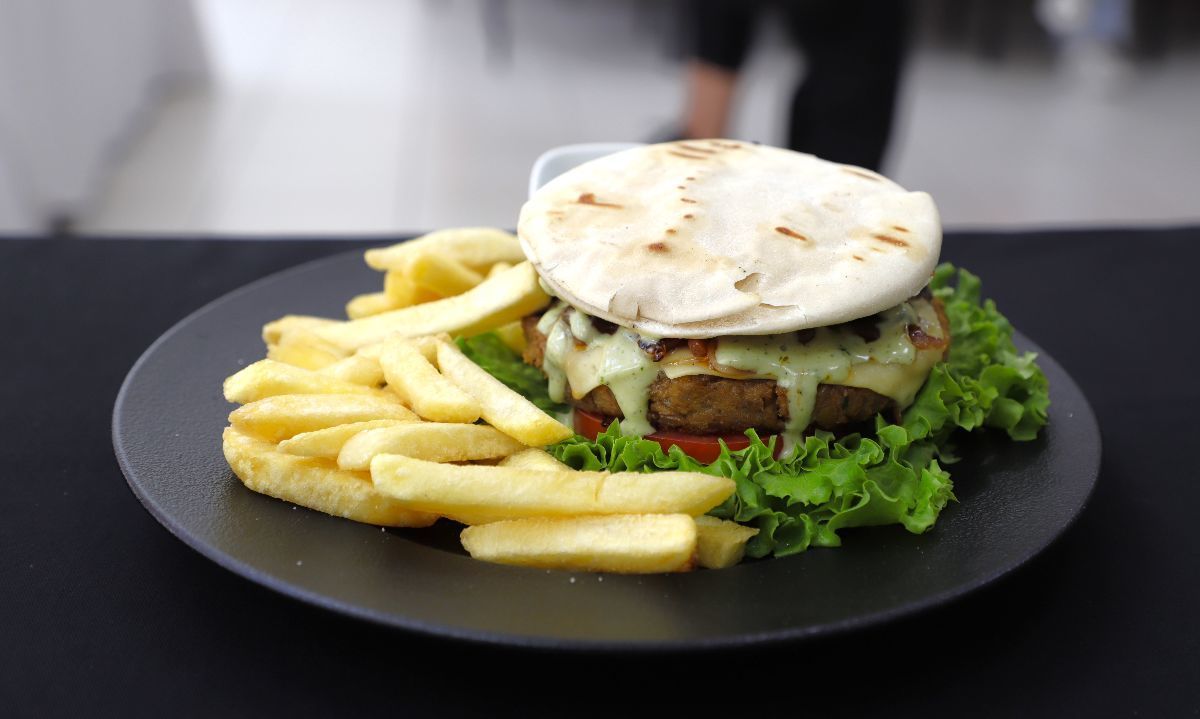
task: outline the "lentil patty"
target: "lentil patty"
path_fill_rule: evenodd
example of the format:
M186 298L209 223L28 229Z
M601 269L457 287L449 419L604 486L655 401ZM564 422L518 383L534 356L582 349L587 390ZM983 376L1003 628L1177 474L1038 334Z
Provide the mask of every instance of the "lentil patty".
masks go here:
M733 379L708 375L689 375L670 379L660 372L649 388L648 420L658 430L704 435L719 434L739 434L751 427L762 433L775 433L784 430L789 414L786 392L770 379ZM895 401L868 389L822 383L818 388L812 426L829 431L841 431L870 420L880 412L896 412ZM575 407L611 418L623 417L616 399L609 387L599 386L580 399L573 398L568 387L567 400ZM523 360L540 368L544 359L546 336L537 329L538 315L525 317L522 323L527 343Z

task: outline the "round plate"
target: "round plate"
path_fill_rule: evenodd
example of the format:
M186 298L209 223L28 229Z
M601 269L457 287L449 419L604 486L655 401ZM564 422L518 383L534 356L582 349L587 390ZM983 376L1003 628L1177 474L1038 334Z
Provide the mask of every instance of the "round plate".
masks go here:
M289 313L341 317L345 301L355 294L377 290L381 280L356 251L301 266L248 285L193 313L157 340L131 369L116 401L113 420L114 448L130 487L151 513L185 543L231 571L292 597L353 616L414 631L492 643L576 649L651 649L721 647L808 637L872 624L939 605L1002 577L1044 549L1073 521L1087 500L1099 472L1100 436L1094 415L1076 383L1045 352L1039 357L1051 387L1050 425L1036 442L1014 443L995 433L981 433L959 443L962 462L951 467L958 502L947 507L933 530L917 537L898 526L845 530L843 548L815 549L789 558L750 561L727 570L644 576L602 575L516 568L474 561L458 550L453 524L442 522L430 529L386 530L329 516L248 491L233 476L222 455L220 436L232 407L221 396L222 379L263 356L262 324ZM1019 346L1038 349L1018 335Z

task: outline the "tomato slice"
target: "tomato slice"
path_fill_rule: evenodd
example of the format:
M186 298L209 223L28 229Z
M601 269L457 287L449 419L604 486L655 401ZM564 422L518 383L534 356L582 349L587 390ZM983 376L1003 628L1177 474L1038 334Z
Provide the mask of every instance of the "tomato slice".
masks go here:
M731 450L743 449L749 446L751 440L743 434L719 435L697 435L679 432L664 431L647 434L644 438L658 442L665 452L673 445L677 446L685 453L697 460L707 464L717 459L721 450L719 442L722 439ZM607 426L612 419L576 408L574 412L575 431L593 441ZM777 440L775 456L779 456L781 447ZM765 443L769 442L770 436L760 438Z

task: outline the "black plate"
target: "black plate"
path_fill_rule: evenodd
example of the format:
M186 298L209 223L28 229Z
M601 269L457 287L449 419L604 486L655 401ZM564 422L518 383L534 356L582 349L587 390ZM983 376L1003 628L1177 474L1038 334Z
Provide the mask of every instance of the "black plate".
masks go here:
M220 435L231 407L220 395L223 378L263 355L261 325L290 312L339 317L347 297L380 287L380 275L364 267L360 252L349 252L271 276L221 298L183 320L152 345L129 372L114 407L113 446L130 486L149 511L181 540L224 567L289 596L364 619L426 633L501 644L579 649L602 648L646 649L720 647L808 637L872 624L939 605L1004 576L1047 547L1078 515L1094 486L1100 462L1100 435L1094 415L1076 383L1044 352L1040 360L1051 386L1050 426L1036 442L1017 443L986 433L961 444L964 461L951 468L959 503L948 507L931 533L915 537L898 526L845 531L843 548L811 551L791 558L754 561L726 570L650 576L595 575L514 568L477 562L460 553L447 523L425 530L386 530L331 517L247 491L232 475L220 450ZM1038 349L1018 335L1020 346Z

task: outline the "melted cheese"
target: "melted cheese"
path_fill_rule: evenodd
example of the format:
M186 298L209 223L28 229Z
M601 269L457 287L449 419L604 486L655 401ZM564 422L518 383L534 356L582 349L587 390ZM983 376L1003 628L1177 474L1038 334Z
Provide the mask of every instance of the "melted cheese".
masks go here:
M623 414L622 429L624 434L641 436L654 431L647 418L650 385L660 371L669 378L705 373L734 379L773 378L788 396L789 420L783 436L786 446L797 441L811 422L819 384L836 384L872 390L895 401L902 410L911 404L933 365L941 359L941 349L918 350L908 338L907 325L916 324L932 337L942 337L942 330L934 307L926 300L912 300L880 314L877 323L879 337L869 343L845 327L819 328L805 343L795 334L721 337L708 358L695 358L686 347L675 350L656 363L638 344L638 334L624 328L608 336L598 332L587 316L577 311L565 312L562 304L545 313L537 328L548 336L544 366L550 381L551 397L561 402L568 384L576 400L602 385L610 387Z
M574 398L579 399L602 384L611 390L624 417L621 423L622 433L641 436L655 431L647 419L649 387L658 374L658 366L647 353L638 346L636 334L628 330L621 330L609 335L599 335L584 348L569 352L564 356L563 367Z

